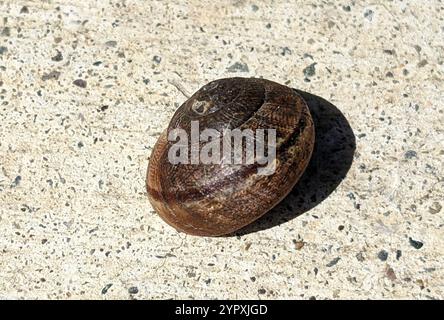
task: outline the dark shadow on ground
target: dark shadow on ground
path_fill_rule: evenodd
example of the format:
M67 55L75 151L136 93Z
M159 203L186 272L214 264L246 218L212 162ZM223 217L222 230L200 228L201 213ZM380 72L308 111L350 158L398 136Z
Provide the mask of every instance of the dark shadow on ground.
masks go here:
M274 208L259 219L243 228L227 236L240 236L274 227L295 218L316 206L328 197L337 187L345 177L352 163L356 146L354 133L347 120L338 108L324 99L306 92L296 90L307 102L314 121L316 134L314 150L309 165L301 178L286 198Z

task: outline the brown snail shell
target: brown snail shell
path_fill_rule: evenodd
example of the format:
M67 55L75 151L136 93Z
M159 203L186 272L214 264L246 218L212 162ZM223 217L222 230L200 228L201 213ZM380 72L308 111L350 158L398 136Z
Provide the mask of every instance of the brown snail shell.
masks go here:
M306 103L296 91L286 86L265 79L247 78L227 78L210 82L195 93L184 103L178 109L172 118L168 127L161 135L155 145L150 158L147 175L147 189L150 202L162 219L178 230L192 235L215 236L231 233L256 220L280 202L292 189L306 168L312 153L315 135L313 121ZM258 164L246 165L196 164L171 164L168 158L168 150L174 142L167 141L168 133L175 128L182 128L189 134L192 120L198 120L200 129L211 128L220 131L227 129L276 129L276 169L272 175L257 175Z

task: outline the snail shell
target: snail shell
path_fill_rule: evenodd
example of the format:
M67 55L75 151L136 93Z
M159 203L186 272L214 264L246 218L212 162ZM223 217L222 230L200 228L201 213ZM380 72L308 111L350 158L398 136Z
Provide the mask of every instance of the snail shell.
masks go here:
M149 200L162 219L178 230L192 235L215 236L231 233L256 220L280 202L292 189L304 171L312 154L315 136L313 122L307 105L303 98L291 88L265 79L247 78L227 78L210 82L195 93L178 109L172 118L168 127L161 135L155 145L150 158L147 175L147 188ZM176 142L168 140L168 133L177 128L183 128L189 135L191 130L191 121L199 121L199 129L211 128L221 132L225 129L276 129L276 153L274 173L267 175L258 174L259 164L241 165L219 163L215 164L171 164L168 157L168 150Z

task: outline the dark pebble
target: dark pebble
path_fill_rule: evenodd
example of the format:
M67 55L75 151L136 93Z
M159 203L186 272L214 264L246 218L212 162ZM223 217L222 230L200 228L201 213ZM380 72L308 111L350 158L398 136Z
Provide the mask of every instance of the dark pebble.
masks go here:
M130 287L128 290L129 293L132 294L136 294L140 291L139 290L137 287L133 286L134 287Z
M73 84L77 86L82 88L86 88L87 84L88 83L84 80L82 79L78 79L74 81L73 80Z
M107 284L102 290L101 292L102 294L106 294L113 284Z
M417 152L413 150L408 150L404 155L405 159L411 159L415 157L417 157Z
M392 267L388 267L386 270L386 274L389 279L393 281L395 281L397 279L394 269Z
M395 54L395 50L388 49L384 49L386 50L383 50L383 52L390 55L394 55Z
M4 27L1 33L2 36L9 37L11 34L11 29L8 27Z
M57 54L53 57L50 59L53 61L58 62L63 60L63 56L61 52L59 51L57 51Z
M158 64L161 62L161 57L156 55L153 57L153 61Z
M438 202L433 202L432 206L429 207L429 212L432 214L436 214L440 212L442 208L442 205Z
M235 63L229 67L227 69L228 72L248 72L249 70L248 65L244 63L237 62Z
M21 176L17 176L14 180L12 184L13 187L15 187L19 185L22 179Z
M7 52L8 51L7 47L3 46L0 46L0 55L1 55Z
M362 253L363 252L359 252L357 255L356 253L356 257L359 262L363 262L365 259Z
M287 54L291 54L291 50L287 47L283 47L282 50L281 55L284 56Z
M107 105L103 105L100 109L100 111L104 112L105 111L110 107Z
M417 67L421 68L428 64L428 61L424 59L425 60L421 60L417 65Z
M378 253L377 257L378 255L378 258L382 261L386 261L388 257L388 255L387 251L383 250L382 250Z
M307 78L315 75L316 70L315 69L315 65L318 63L313 63L311 64L305 68L303 69L303 73Z
M397 250L396 253L396 259L399 260L400 259L402 255L402 251L401 250Z
M266 293L266 290L262 288L258 290L258 294L262 294L261 295Z
M366 18L370 21L372 21L372 20L374 13L372 10L369 9L365 11L364 16Z
M409 236L409 241L410 245L414 247L415 249L419 249L423 247L423 243L420 241L415 240L410 237Z
M52 72L43 74L42 79L43 81L52 80L50 79L58 80L61 74L60 72L56 71L50 71Z
M117 42L113 40L105 42L105 45L108 47L115 47L117 46Z
M331 261L325 266L330 267L331 267L337 264L341 258L339 257L336 258Z

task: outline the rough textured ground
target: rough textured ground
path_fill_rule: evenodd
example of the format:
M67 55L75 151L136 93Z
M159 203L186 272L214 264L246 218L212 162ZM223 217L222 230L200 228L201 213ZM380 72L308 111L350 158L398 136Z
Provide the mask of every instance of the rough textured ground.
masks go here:
M5 1L0 1L0 298L137 298L317 298L444 298L443 141L444 5L442 1L382 1L364 5L362 1L240 1L110 1ZM306 95L318 124L319 141L312 164L298 187L284 203L254 226L230 238L199 238L177 233L154 213L147 199L144 182L148 157L157 138L184 97L177 87L193 92L210 80L233 75L264 77L316 95Z

